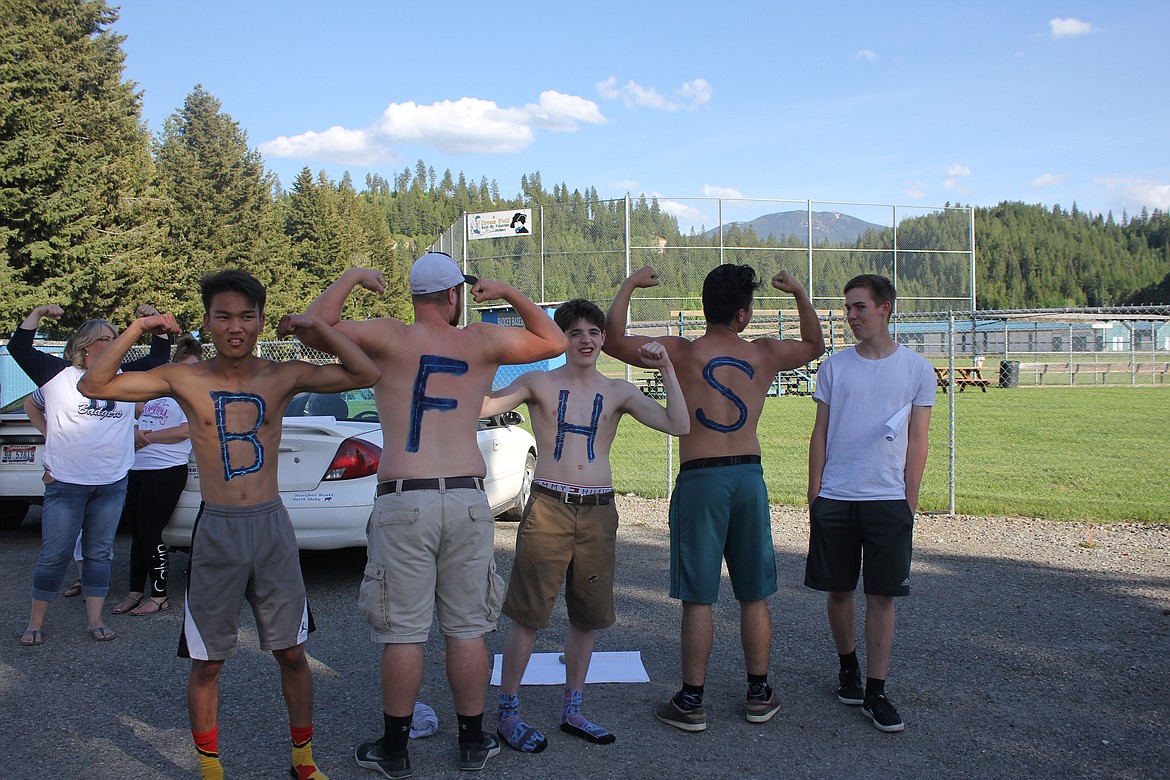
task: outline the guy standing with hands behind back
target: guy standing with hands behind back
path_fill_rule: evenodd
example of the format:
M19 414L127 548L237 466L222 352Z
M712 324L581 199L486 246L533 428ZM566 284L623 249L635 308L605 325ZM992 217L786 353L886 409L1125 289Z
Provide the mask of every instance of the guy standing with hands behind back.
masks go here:
M681 465L670 507L671 597L682 600L682 689L655 709L661 722L692 733L707 729L703 697L707 665L714 640L713 604L717 602L724 557L740 611L740 630L747 677L745 717L751 723L768 722L780 708L779 699L768 684L772 628L767 598L777 591L775 559L757 428L768 391L778 372L806 364L825 352L820 322L802 285L784 270L771 277L772 288L793 295L799 315L800 340L761 338L749 341L740 336L752 319L754 295L764 284L747 265L720 265L707 275L701 292L707 330L694 341L672 336L657 339L668 351L686 400L691 421L690 432L680 438ZM623 282L606 319L606 352L634 365L645 366L637 351L651 339L625 334L628 307L634 290L659 285L658 274L648 265Z
M840 660L838 700L847 705L860 705L876 727L883 732L903 731L904 722L884 692L895 625L894 597L909 594L913 522L927 456L928 428L937 385L933 368L925 358L896 343L889 332L889 319L897 293L888 279L868 273L851 279L844 288L847 321L858 342L851 348L835 353L819 366L814 397L817 407L809 454L810 538L805 580L807 587L828 592L827 606L830 627ZM855 588L863 566L867 609L865 618L867 681L862 689L855 640Z

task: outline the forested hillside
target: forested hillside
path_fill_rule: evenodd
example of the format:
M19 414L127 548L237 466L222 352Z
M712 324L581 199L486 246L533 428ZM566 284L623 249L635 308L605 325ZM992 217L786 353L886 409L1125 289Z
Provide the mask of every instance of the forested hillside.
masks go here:
M617 284L614 255L624 251L624 205L599 199L595 186L559 183L546 190L539 171L522 177L515 194L503 194L496 180L434 169L422 160L388 177L369 175L359 189L347 174L339 182L305 167L293 182L277 182L246 135L214 96L197 84L154 138L142 125L141 94L123 76L122 39L108 30L117 17L103 0L0 0L0 179L0 320L7 331L38 303L58 302L67 310L62 322L44 325L68 332L87 317L103 317L124 325L140 301L177 313L184 327L197 328L202 316L196 282L206 271L229 266L243 266L269 285L270 312L300 311L347 266L364 265L383 269L391 285L387 295L356 294L346 316L410 316L405 275L412 258L465 212L563 204L545 212L545 255L575 258L546 280L547 299L608 298ZM1159 210L1118 218L1038 205L1005 203L976 210L978 304L982 309L1170 302L1170 216ZM680 230L676 220L644 195L633 202L632 238L636 245L681 247L662 262L679 264L671 276L698 294L702 277L717 257L718 236ZM968 228L959 212L942 212L907 220L897 227L900 245L960 246ZM512 239L507 256L492 260L494 276L533 288L538 272L535 236ZM722 236L729 260L748 263L759 257L735 247L802 246L802 236L761 236L735 224ZM953 283L929 260L899 269L901 286L926 295ZM852 243L854 264L891 246L890 231L875 230ZM820 274L840 283L849 269L830 265Z

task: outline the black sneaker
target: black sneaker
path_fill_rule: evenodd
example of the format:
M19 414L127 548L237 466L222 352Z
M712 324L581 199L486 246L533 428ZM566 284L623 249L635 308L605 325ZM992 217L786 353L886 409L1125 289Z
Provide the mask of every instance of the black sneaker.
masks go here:
M478 771L484 769L488 759L497 755L500 751L500 743L497 738L483 731L482 736L482 742L478 744L470 743L460 743L460 752L459 769L463 771Z
M863 714L870 718L877 729L888 733L904 731L904 722L893 705L884 693L865 697L862 709Z
M359 744L355 750L356 763L362 767L380 772L384 777L400 780L413 776L407 750L403 750L387 755L382 752L381 740Z
M862 705L864 700L864 692L859 667L850 669L842 669L839 673L839 685L837 689L837 697L840 702L847 705Z

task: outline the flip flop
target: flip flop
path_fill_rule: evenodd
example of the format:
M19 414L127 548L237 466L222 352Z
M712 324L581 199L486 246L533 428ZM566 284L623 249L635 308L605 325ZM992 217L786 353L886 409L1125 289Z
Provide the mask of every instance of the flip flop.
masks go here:
M62 593L66 597L76 597L82 593L82 583L80 579L78 579Z
M143 603L144 599L141 597L136 598L132 596L128 595L119 605L111 610L112 614L118 615L133 611Z
M100 642L109 641L115 638L116 634L113 630L104 625L100 625L96 627L88 628L87 632L92 639Z
M42 630L27 628L24 632L21 638L21 645L27 647L40 646L43 642Z
M142 616L156 614L170 609L169 602L167 597L158 598L154 597L149 597L141 600L137 607L131 610L130 614L137 616Z

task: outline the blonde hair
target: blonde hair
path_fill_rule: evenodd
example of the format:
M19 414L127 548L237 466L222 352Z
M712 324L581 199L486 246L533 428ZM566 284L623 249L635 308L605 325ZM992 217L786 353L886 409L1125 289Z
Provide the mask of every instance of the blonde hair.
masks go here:
M102 338L107 328L117 337L118 331L110 322L100 319L91 319L83 322L66 342L63 349L63 358L68 361L76 368L85 368L86 360L85 349Z
M177 363L188 358L193 357L197 360L203 360L203 344L195 337L191 334L184 334L178 338L172 359L172 362Z

